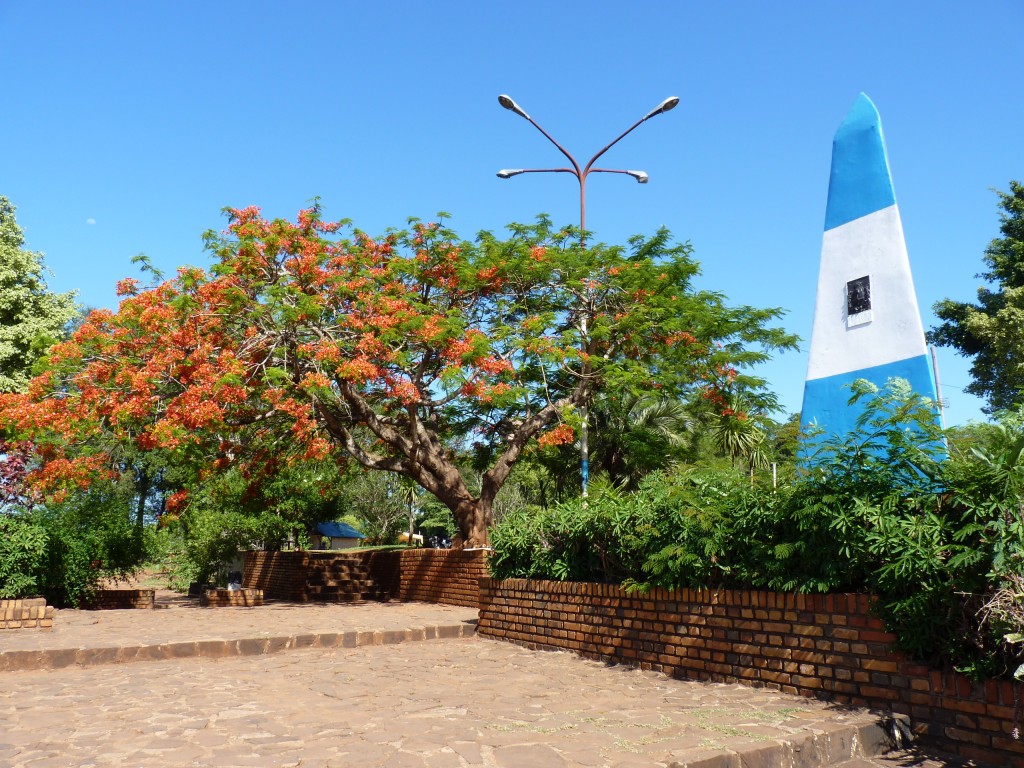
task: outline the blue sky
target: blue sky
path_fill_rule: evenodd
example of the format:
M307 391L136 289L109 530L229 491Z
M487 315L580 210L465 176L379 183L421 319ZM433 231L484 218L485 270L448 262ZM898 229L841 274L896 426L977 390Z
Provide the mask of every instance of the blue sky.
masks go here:
M329 218L351 218L358 227L374 234L445 210L463 237L547 212L560 224L579 220L575 179L553 174L496 179L499 168L561 166L563 158L527 122L500 108L495 97L506 92L583 162L667 95L679 95L680 107L642 126L602 158L602 166L647 170L651 182L644 187L623 176L597 175L588 182L587 224L599 240L615 244L667 225L679 240L691 240L703 269L699 287L723 292L735 304L786 307L785 327L807 340L810 336L833 134L860 91L869 94L881 114L925 327L933 326L932 304L943 297L974 298L983 249L998 232L997 199L992 190L1024 177L1024 100L1019 99L1019 58L1024 9L1022 0L964 2L489 2L186 2L163 3L0 0L4 119L0 123L0 191L15 203L31 249L45 252L54 290L76 289L85 304L114 307L114 282L135 272L129 259L142 251L167 272L184 263L207 265L200 234L223 227L222 207L257 204L270 216L290 216L318 195ZM979 401L965 394L968 363L948 350L938 350L949 424L980 418ZM805 350L783 355L762 369L789 412L799 410L807 359Z

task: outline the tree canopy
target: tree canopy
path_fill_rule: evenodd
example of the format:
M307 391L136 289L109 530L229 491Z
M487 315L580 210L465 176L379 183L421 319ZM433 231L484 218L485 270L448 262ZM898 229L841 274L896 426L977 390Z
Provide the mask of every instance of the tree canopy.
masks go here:
M56 294L48 291L42 254L25 249L24 235L15 218L15 208L6 197L0 196L0 392L17 392L25 389L37 360L44 355L50 346L64 335L65 326L74 318L76 311L74 292Z
M796 338L771 325L782 310L727 306L722 295L693 287L698 268L688 244L673 244L667 231L632 239L627 247L580 246L578 230L553 228L545 217L533 225L512 225L507 240L485 232L469 243L440 223L411 222L411 229L373 238L343 222L325 222L317 205L300 212L296 222L264 219L257 208L228 209L228 229L205 236L215 263L210 271L182 267L176 277L145 291L131 278L118 283L123 299L117 312L95 310L69 341L54 348L48 370L33 380L25 395L0 398L0 419L34 440L44 461L38 480L50 490L78 486L111 472L111 445L156 452L209 472L235 465L252 478L284 462L331 458L410 477L453 511L467 545L486 545L494 498L528 445L572 441L578 410L603 390L658 391L670 397L698 393L725 408L728 393L738 385L770 402L762 381L741 371L776 349L793 347ZM459 455L469 451L485 458L486 469L472 487L460 470ZM184 491L168 505L186 501Z
M962 355L974 359L970 371L972 380L965 390L987 400L986 412L990 413L1009 408L1020 402L1024 386L1024 184L1011 180L1009 193L997 191L1000 199L1000 237L993 239L984 253L983 260L987 269L978 276L995 285L978 288L978 301L974 303L943 299L935 304L934 311L942 323L929 332L929 340L941 346L953 347Z

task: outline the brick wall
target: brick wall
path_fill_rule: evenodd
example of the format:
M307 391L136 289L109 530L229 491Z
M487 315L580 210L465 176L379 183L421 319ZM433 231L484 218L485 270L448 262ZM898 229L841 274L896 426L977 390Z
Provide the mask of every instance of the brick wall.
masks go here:
M200 605L206 607L251 607L263 605L263 591L258 589L244 588L235 590L223 589L208 589L203 591L200 597Z
M486 551L478 550L411 549L395 553L400 555L400 584L398 598L402 601L413 601L471 607L479 607L480 579L487 575Z
M479 579L486 575L486 553L482 551L410 549L375 551L346 550L333 552L288 551L284 552L251 552L246 554L243 587L262 589L266 598L302 602L316 601L341 602L356 600L388 600L413 601L477 607L479 599Z
M0 599L0 630L13 629L51 629L53 625L54 607L47 606L44 598L31 598L29 599Z
M910 714L920 738L968 758L996 765L1024 768L1024 743L1013 736L1019 724L1024 687L1003 680L976 684L955 673L933 671L890 650L895 639L870 612L869 597L857 594L805 595L733 590L653 590L645 595L629 594L617 586L516 580L494 581L485 577L480 583L479 634L510 641L536 649L566 649L589 658L630 664L683 678L771 687L792 694Z
M93 610L128 609L153 609L155 604L155 590L150 588L137 588L135 589L98 589L84 607Z
M303 601L305 594L305 574L307 552L302 551L256 551L246 553L243 576L243 587L262 589L266 598L284 600Z

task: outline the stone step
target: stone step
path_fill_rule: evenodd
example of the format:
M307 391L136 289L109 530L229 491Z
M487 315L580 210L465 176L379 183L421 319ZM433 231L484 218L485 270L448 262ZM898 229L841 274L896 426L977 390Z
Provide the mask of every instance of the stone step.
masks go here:
M389 595L385 595L366 593L356 593L354 594L343 594L321 595L309 594L303 598L302 602L323 603L332 604L361 603L366 602L385 603L390 601Z
M332 579L319 582L306 582L310 586L337 587L344 587L349 586L355 588L370 589L377 588L376 582L371 580Z
M312 569L307 572L307 577L322 576L329 576L341 578L352 577L361 577L365 578L370 576L368 569L332 569Z
M316 597L324 599L344 596L348 597L355 596L364 596L368 599L376 599L380 597L388 595L388 591L374 588L350 588L345 586L331 587L314 587L308 587L306 593L312 597Z

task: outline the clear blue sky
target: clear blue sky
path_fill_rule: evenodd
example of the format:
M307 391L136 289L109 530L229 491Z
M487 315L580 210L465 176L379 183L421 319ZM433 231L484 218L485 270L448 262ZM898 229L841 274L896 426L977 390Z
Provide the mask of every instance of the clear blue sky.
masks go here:
M588 185L588 225L605 243L668 226L679 240L690 240L704 269L699 286L725 293L733 303L787 308L786 327L806 340L810 336L833 133L860 91L868 93L881 113L925 327L935 324L931 304L942 298L974 299L983 249L998 232L996 189L1024 176L1024 101L1020 97L1020 59L1024 12L1022 0L963 2L518 2L80 2L0 0L0 54L4 115L0 125L0 191L14 202L31 248L45 252L54 290L76 289L86 305L115 307L114 283L134 271L129 258L143 251L167 272L184 263L207 265L200 235L223 226L222 207L257 204L270 216L290 216L318 195L329 218L349 218L371 234L446 210L463 237L549 212L559 224L578 221L576 181L567 175L529 175L503 181L493 175L501 168L561 166L563 158L529 124L499 107L496 96L506 92L583 162L667 95L679 95L680 107L642 126L605 156L607 166L648 171L648 186L620 176L596 175ZM960 391L969 381L966 361L940 349L940 366L950 424L980 418L979 401ZM784 355L762 369L789 412L799 410L806 365L805 350Z

